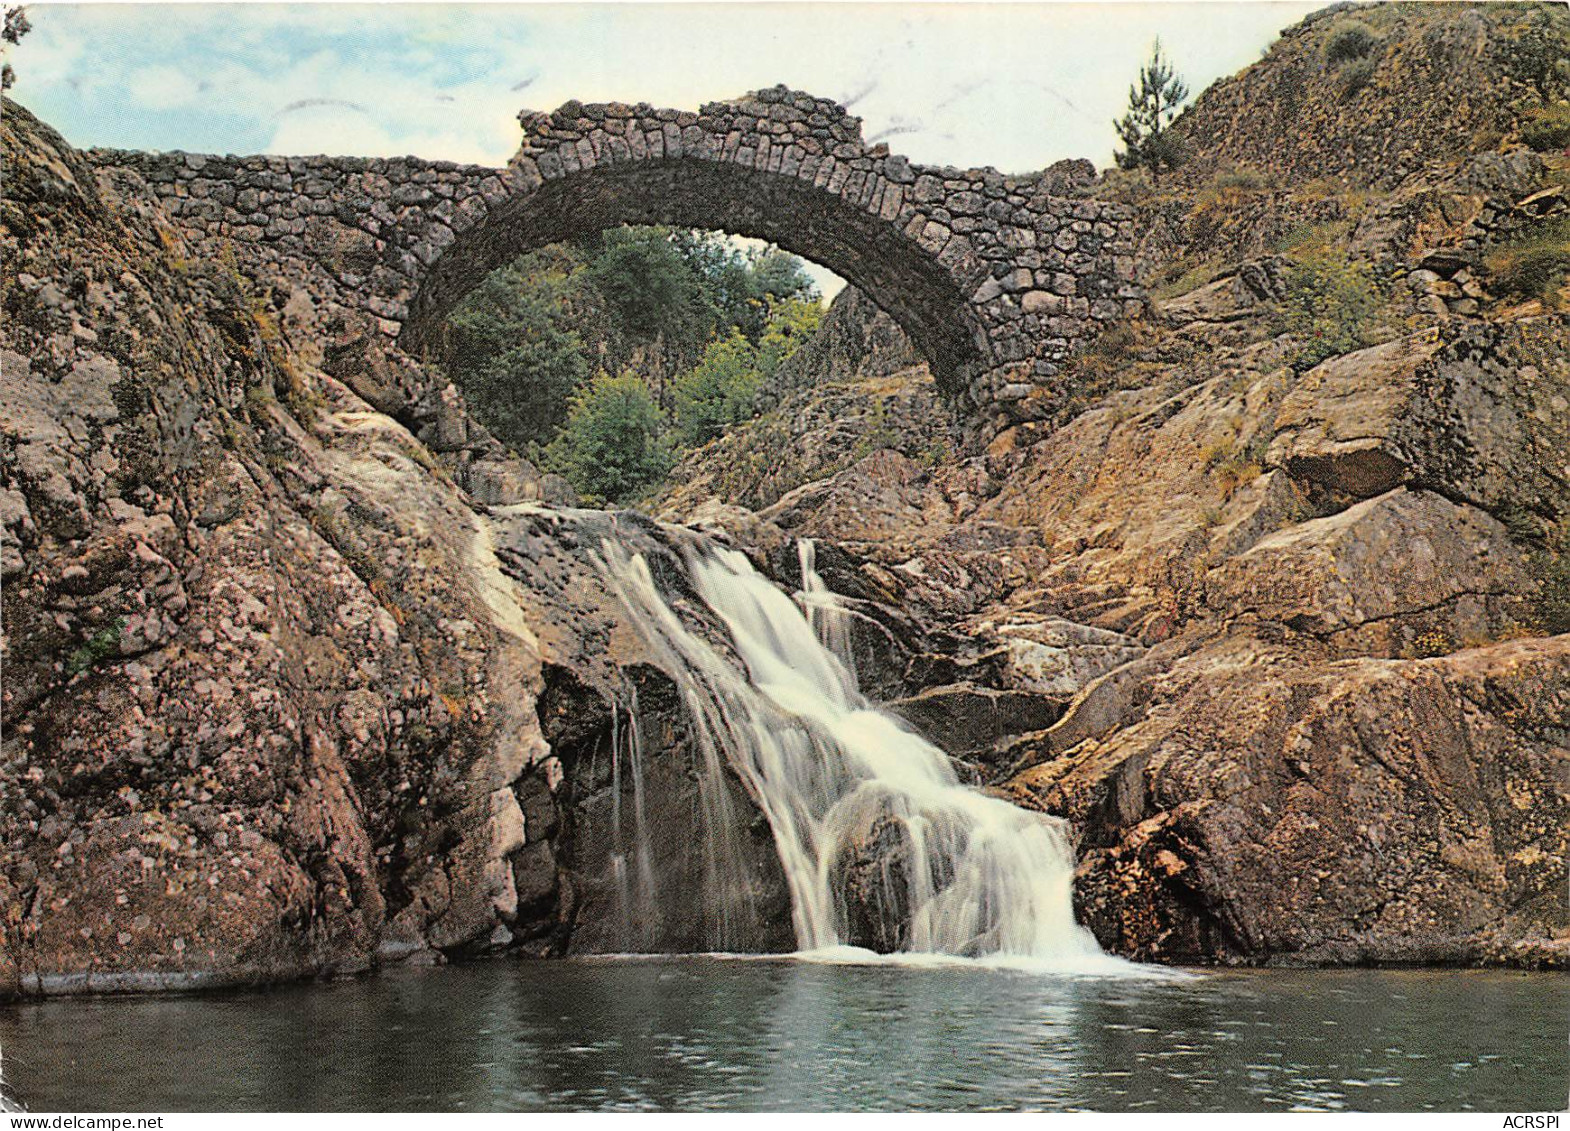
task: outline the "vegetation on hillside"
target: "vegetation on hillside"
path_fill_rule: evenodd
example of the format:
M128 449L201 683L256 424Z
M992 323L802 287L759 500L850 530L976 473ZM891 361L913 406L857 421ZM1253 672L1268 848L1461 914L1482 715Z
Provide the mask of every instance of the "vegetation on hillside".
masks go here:
M532 443L548 443L565 423L570 397L590 376L589 348L579 327L587 327L604 306L597 296L571 284L571 265L562 263L563 256L529 255L491 274L471 292L448 320L446 366L488 428L506 443L522 450Z
M1542 106L1551 106L1570 97L1570 18L1560 5L1535 4L1518 7L1522 16L1511 30L1511 50L1506 60L1509 77L1517 83L1530 89Z
M1364 336L1383 299L1367 265L1348 259L1343 251L1307 255L1288 264L1284 274L1284 294L1279 305L1279 327L1298 343L1290 361L1295 369L1305 370L1329 358L1356 350L1367 343Z
M1512 30L1512 49L1506 60L1507 73L1517 86L1527 92L1520 106L1522 112L1520 127L1522 140L1532 149L1542 152L1559 151L1570 147L1570 18L1563 12L1545 4L1528 9Z
M567 477L584 496L601 501L623 502L654 486L669 470L681 448L703 444L752 414L755 395L769 376L818 327L822 305L799 259L771 247L743 253L719 235L652 227L624 227L526 254L488 277L448 317L443 363L481 421L503 443Z
M1334 68L1368 57L1379 43L1378 37L1366 24L1356 20L1348 20L1336 25L1325 42L1323 53L1326 64Z
M1499 295L1517 301L1536 299L1552 310L1560 307L1559 293L1570 280L1570 216L1559 216L1524 228L1518 235L1494 248L1484 260L1490 273L1492 289Z

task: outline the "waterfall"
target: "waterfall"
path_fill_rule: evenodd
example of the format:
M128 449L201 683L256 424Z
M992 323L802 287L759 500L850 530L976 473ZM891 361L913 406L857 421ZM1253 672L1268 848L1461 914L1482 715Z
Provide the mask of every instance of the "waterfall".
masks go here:
M818 632L790 597L754 570L744 554L702 542L686 551L686 569L696 592L729 632L734 654L689 628L657 589L645 558L607 540L599 566L638 630L680 685L700 746L704 776L733 770L767 819L790 892L798 950L832 955L853 944L912 954L1046 960L1057 964L1108 961L1072 913L1073 856L1063 823L962 786L945 754L864 698L842 655L848 655L847 627L814 568L810 543L802 546L803 604ZM710 882L723 887L729 866L726 839L738 816L718 809L730 803L718 780L703 786L709 839ZM845 648L825 648L820 636Z

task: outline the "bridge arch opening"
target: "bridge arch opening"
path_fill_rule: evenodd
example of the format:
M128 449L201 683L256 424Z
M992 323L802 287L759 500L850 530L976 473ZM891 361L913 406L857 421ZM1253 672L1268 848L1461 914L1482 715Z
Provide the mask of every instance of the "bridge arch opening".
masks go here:
M460 388L480 422L510 450L542 456L568 423L575 403L601 375L636 379L661 415L668 441L682 452L701 446L773 402L782 367L812 338L829 312L821 287L844 285L818 266L772 245L735 240L722 233L649 226L624 226L528 252L486 276L455 305L428 347L428 357Z
M946 395L959 396L972 374L992 364L986 332L957 276L938 261L938 256L895 223L798 178L698 156L635 161L593 168L544 181L531 191L517 192L492 205L483 217L462 230L429 266L411 300L399 343L415 353L438 342L441 324L458 302L490 273L527 252L626 225L654 225L725 233L761 240L829 269L863 292L905 331Z

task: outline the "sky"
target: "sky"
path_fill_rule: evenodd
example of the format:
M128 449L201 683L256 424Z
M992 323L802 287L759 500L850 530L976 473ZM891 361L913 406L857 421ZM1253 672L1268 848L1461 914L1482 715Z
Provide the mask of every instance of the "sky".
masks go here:
M1256 60L1278 32L1324 2L1251 0L1227 3L999 3L189 4L30 4L32 31L9 53L18 78L10 94L78 145L225 153L402 155L502 165L518 146L520 109L552 110L566 100L645 102L682 109L780 83L843 102L864 119L864 135L921 162L1026 172L1066 157L1087 157L1099 167L1109 164L1116 139L1110 122L1125 109L1128 85L1158 36L1194 92Z

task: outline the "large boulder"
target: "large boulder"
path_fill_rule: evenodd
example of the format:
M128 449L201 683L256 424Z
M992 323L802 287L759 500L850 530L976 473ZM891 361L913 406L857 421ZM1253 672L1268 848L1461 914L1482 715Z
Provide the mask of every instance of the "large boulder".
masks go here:
M1286 394L1276 412L1266 461L1300 479L1354 498L1369 498L1401 485L1425 486L1499 514L1570 513L1570 427L1570 327L1563 318L1541 317L1503 325L1482 325L1445 333L1430 331L1333 358L1312 369Z
M1281 624L1331 643L1342 654L1399 654L1427 634L1441 634L1453 647L1462 641L1493 639L1526 621L1533 586L1521 553L1502 524L1484 511L1451 502L1437 494L1397 489L1334 514L1272 533L1210 571L1205 580L1206 601L1217 614L1236 620L1255 619Z
M1359 659L1331 662L1250 639L1228 639L1196 652L1159 674L1137 721L1095 735L1012 779L1014 796L1071 817L1084 835L1076 896L1081 916L1110 950L1145 960L1307 963L1434 962L1570 965L1570 920L1563 901L1570 836L1570 800L1564 788L1570 709L1570 637L1511 641L1425 661Z

